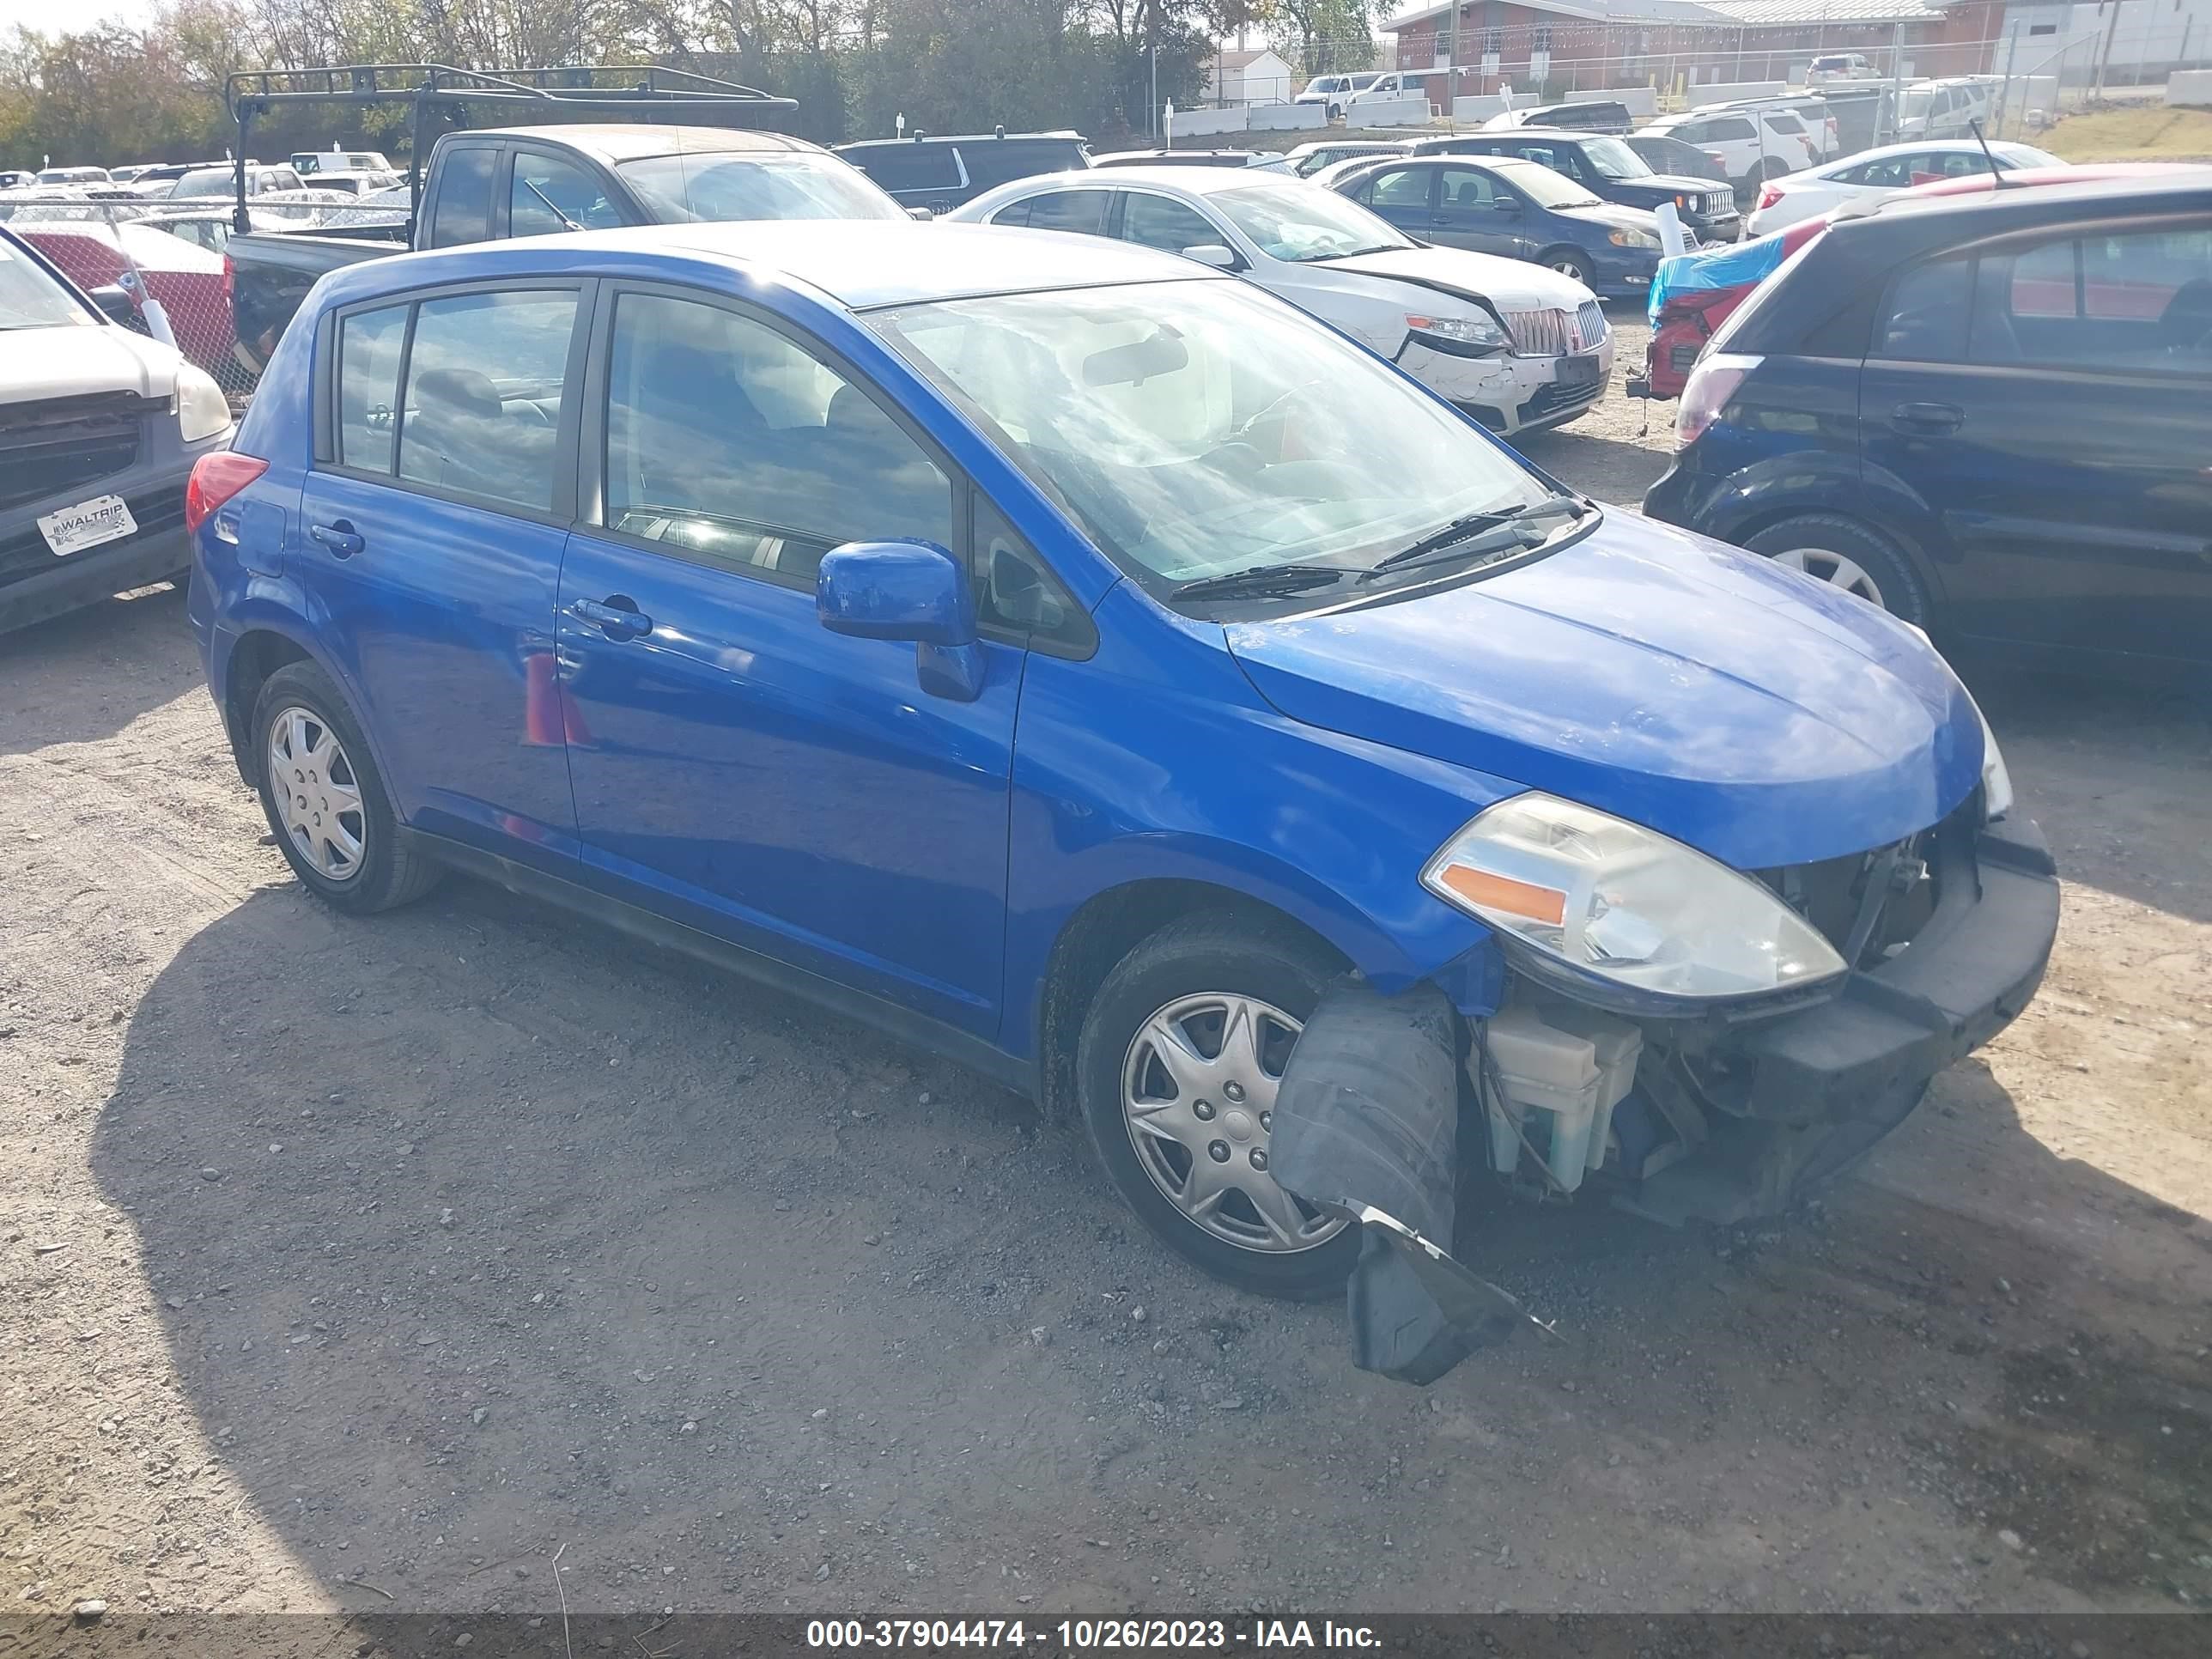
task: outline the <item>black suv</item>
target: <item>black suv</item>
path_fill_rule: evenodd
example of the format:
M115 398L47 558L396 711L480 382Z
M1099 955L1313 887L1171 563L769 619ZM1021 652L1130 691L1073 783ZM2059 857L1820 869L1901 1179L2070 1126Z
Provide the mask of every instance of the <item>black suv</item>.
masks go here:
M1000 185L1024 177L1085 168L1091 165L1087 140L1073 131L953 136L919 135L903 139L862 141L836 147L836 153L858 167L903 206L945 213Z
M1572 179L1604 201L1649 210L1671 201L1686 225L1701 242L1733 242L1741 235L1741 221L1733 191L1709 179L1656 173L1622 138L1607 134L1526 128L1505 131L1469 132L1411 141L1404 148L1414 155L1459 154L1516 156L1533 161Z
M1675 464L1645 497L1647 514L1762 552L1971 648L2204 683L2212 665L2212 168L2168 175L1898 200L1870 216L1835 222L1727 319L1681 394Z

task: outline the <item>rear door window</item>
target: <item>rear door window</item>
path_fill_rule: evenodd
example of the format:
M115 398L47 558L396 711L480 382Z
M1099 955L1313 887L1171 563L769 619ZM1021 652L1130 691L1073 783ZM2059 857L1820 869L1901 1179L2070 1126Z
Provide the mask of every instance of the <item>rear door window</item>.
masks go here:
M1224 246L1226 238L1193 208L1170 198L1134 191L1125 194L1122 230L1123 240L1178 254L1193 246Z
M1425 209L1430 205L1431 179L1436 169L1426 167L1392 169L1374 179L1369 202L1376 208Z
M540 512L551 510L560 461L560 427L578 301L574 290L519 290L446 295L419 303L405 369L405 396L399 422L398 477L486 502Z
M1083 189L1051 192L1027 199L1029 228L1103 235L1112 193L1105 189Z
M1963 257L1933 260L1905 272L1893 284L1876 322L1872 356L1895 361L1953 362L1963 360L1971 293L1972 260Z
M497 152L490 146L455 146L448 149L441 165L439 184L425 246L445 247L483 241L489 238L494 164Z

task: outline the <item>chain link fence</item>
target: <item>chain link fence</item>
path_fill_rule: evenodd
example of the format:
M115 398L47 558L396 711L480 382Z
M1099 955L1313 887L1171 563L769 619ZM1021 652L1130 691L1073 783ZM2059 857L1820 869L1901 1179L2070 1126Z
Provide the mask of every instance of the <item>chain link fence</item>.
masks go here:
M256 376L237 354L225 250L234 230L231 198L143 198L118 191L21 189L0 192L0 221L83 289L120 289L131 301L123 325L173 344L191 362L210 373L237 404L250 392ZM267 194L257 198L248 213L254 230L337 229L404 214L404 205L373 205L341 192L307 191Z

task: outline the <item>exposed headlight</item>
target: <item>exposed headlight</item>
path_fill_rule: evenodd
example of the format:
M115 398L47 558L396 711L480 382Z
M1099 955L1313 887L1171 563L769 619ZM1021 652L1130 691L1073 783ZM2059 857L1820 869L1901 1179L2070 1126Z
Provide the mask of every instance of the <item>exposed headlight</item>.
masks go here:
M1624 228L1609 232L1608 240L1613 246L1629 248L1656 248L1662 246L1660 239L1654 235L1632 228Z
M1488 807L1448 842L1422 872L1422 883L1432 894L1485 921L1523 947L1516 963L1535 976L1587 994L1594 979L1651 1001L1741 997L1812 984L1843 973L1846 964L1820 933L1765 887L1701 853L1632 823L1544 793L1531 791Z
M225 395L213 378L193 364L179 364L175 398L181 440L190 445L220 434L230 426L232 418Z
M1480 356L1510 348L1510 341L1504 330L1491 318L1480 316L1462 319L1437 318L1418 314L1407 314L1404 319L1408 331L1424 344L1454 355Z
M1992 729L1976 702L1973 707L1981 727L1984 747L1981 775L1986 821L1995 822L2007 816L2014 803L2014 792L2008 769Z

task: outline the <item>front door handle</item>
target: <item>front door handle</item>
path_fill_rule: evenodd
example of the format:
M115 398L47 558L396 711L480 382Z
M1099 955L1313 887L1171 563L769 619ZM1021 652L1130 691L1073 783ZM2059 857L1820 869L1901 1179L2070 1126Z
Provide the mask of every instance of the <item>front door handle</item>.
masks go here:
M329 524L315 523L310 525L309 533L312 539L328 549L335 556L342 559L348 558L362 551L365 545L365 540L345 519L339 519Z
M607 638L619 641L635 639L652 632L653 620L640 611L633 600L617 593L603 602L581 599L573 602L568 609L571 617L598 628Z
M1897 430L1909 434L1939 435L1957 431L1964 423L1964 411L1959 406L1944 403L1914 402L1899 404L1893 411L1890 422Z

